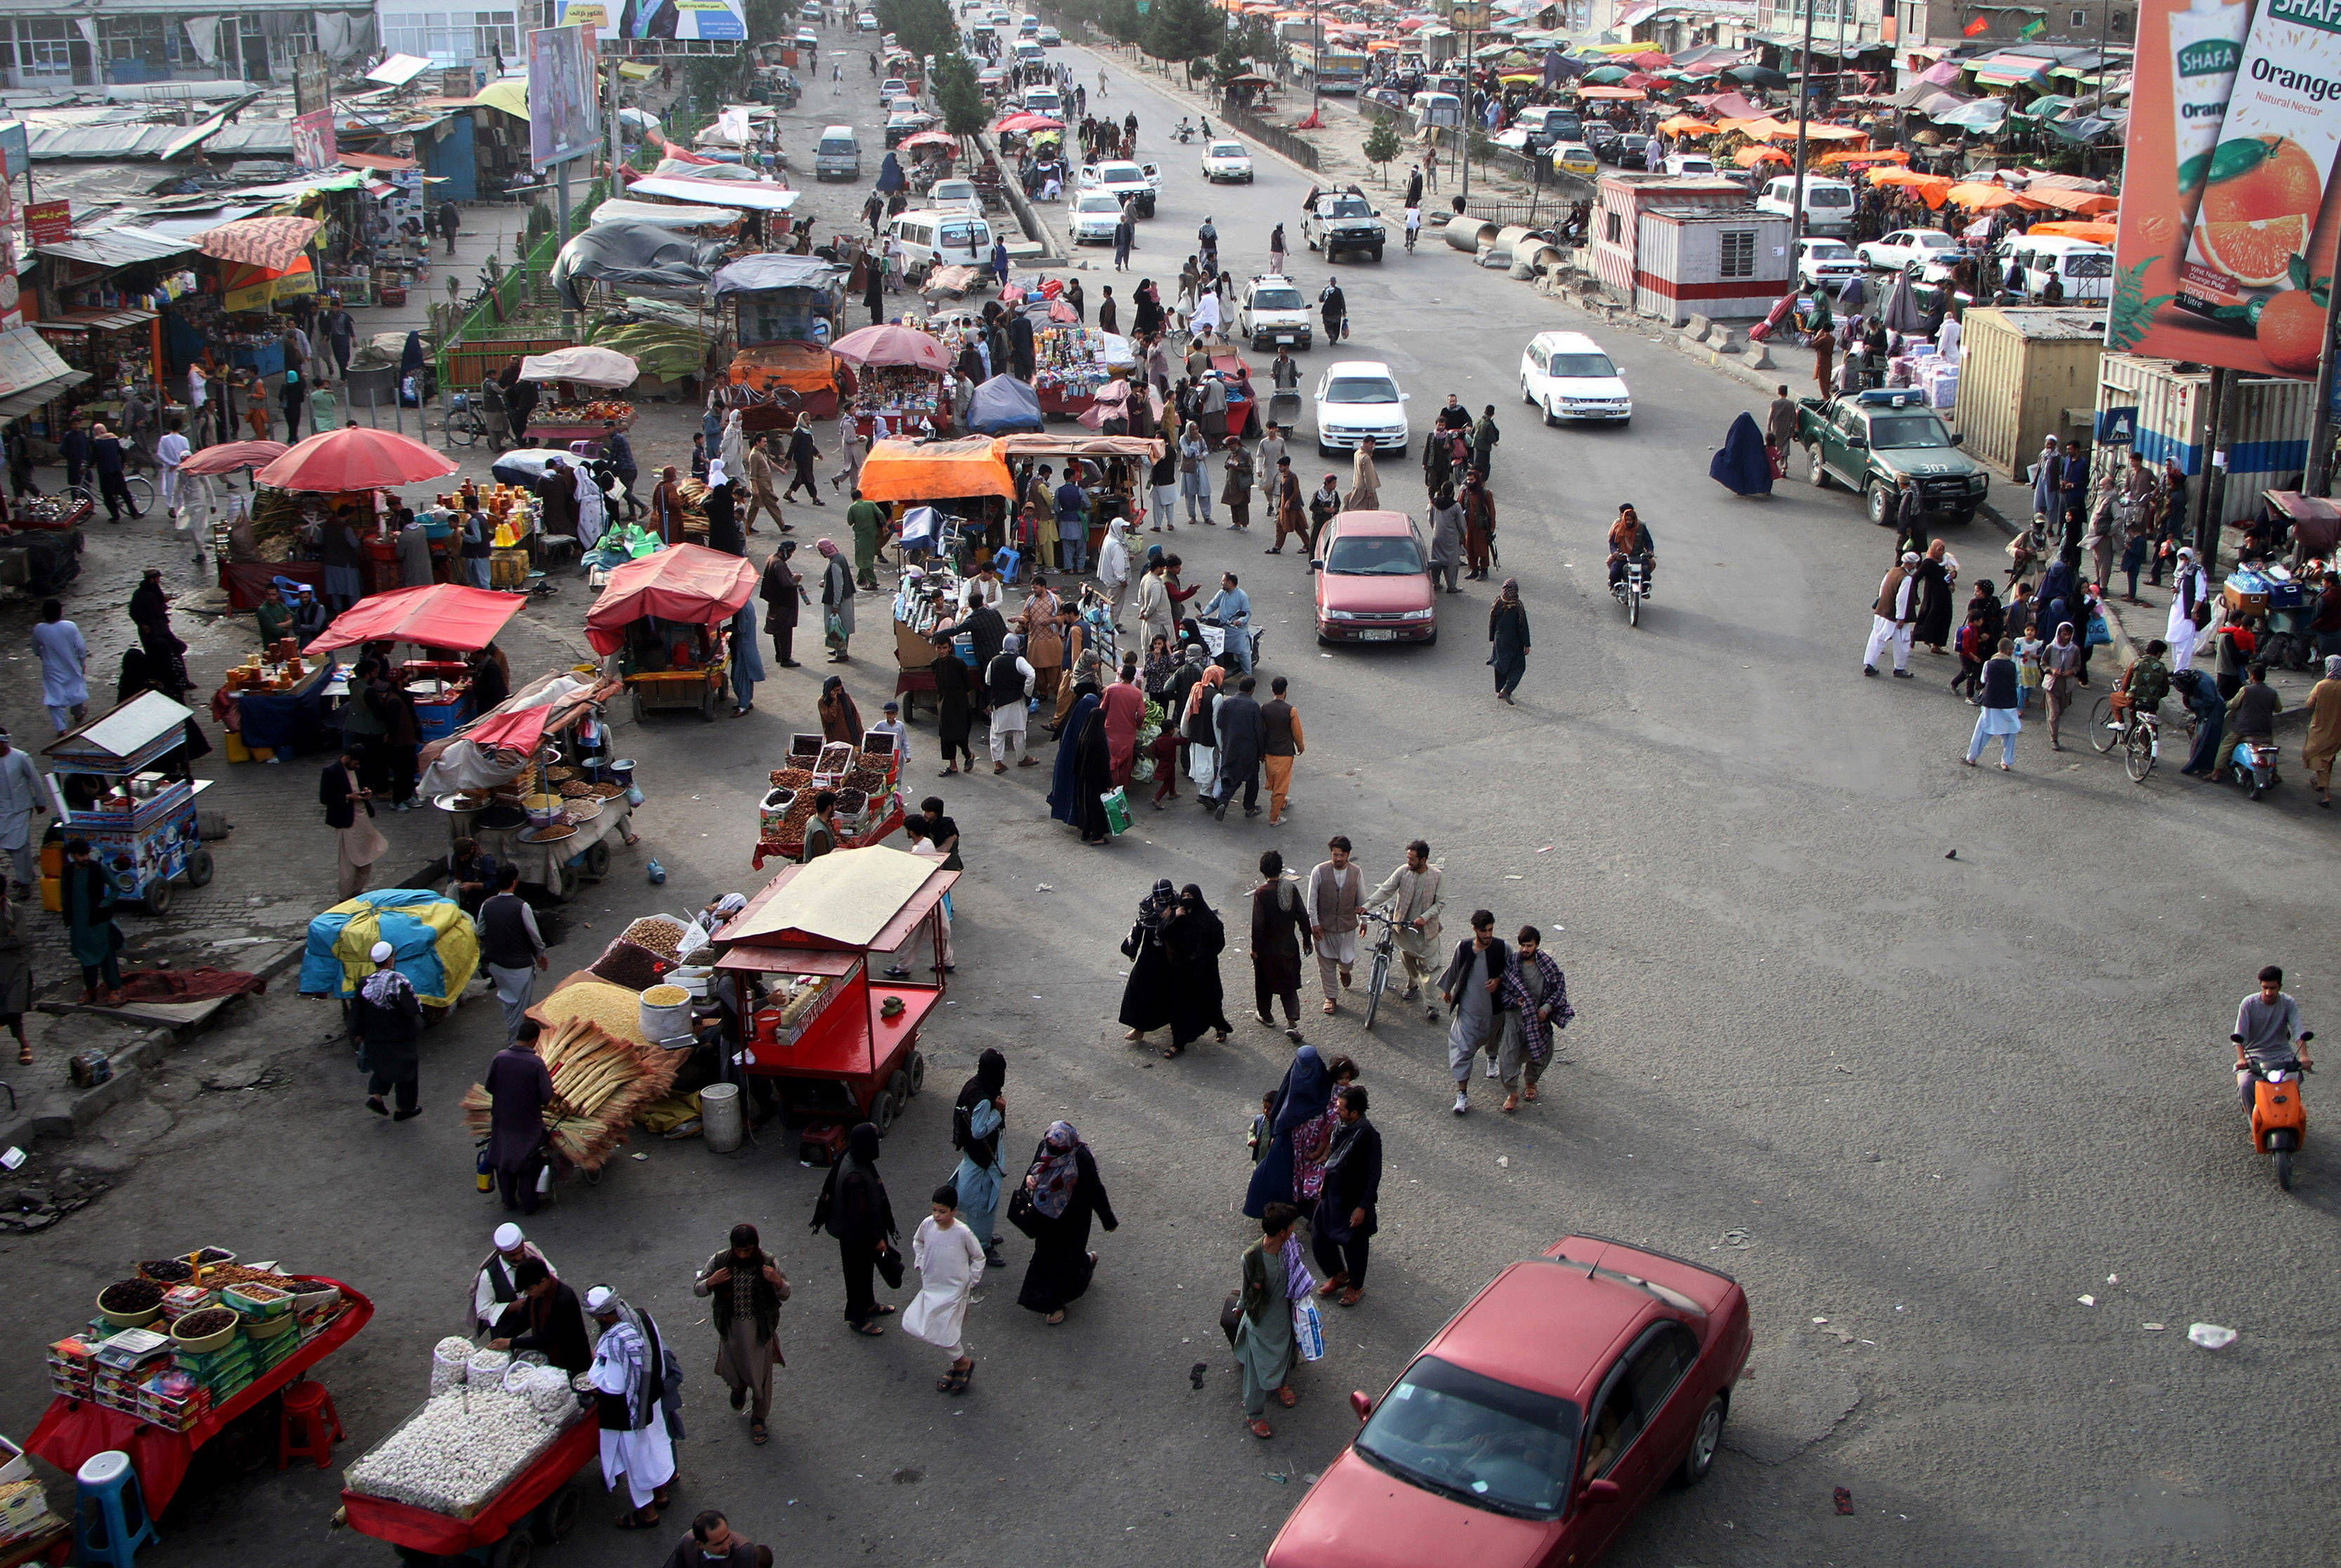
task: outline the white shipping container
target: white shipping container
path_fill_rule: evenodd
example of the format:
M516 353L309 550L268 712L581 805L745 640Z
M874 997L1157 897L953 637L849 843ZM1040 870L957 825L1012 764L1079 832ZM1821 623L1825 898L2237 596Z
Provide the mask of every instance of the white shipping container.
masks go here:
M2219 446L2226 453L2226 478L2218 513L2222 524L2257 515L2266 488L2296 488L2305 463L2314 405L2314 385L2305 381L2237 375L2230 375ZM2100 411L2127 407L2137 409L2137 451L2156 467L2175 457L2190 480L2198 482L2209 468L2215 438L2209 425L2211 371L2135 355L2108 354L2103 358L2096 407ZM2093 470L2100 474L2122 461L2122 449L2100 446L2094 454Z

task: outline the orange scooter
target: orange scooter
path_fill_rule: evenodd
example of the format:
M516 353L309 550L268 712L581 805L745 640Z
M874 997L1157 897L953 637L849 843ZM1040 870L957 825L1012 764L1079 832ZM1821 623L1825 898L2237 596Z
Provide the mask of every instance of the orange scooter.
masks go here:
M2262 1066L2246 1059L2238 1065L2251 1071L2254 1094L2251 1114L2251 1134L2255 1150L2274 1155L2278 1186L2288 1192L2292 1186L2294 1155L2305 1144L2307 1122L2301 1094L2303 1078L2313 1067L2306 1059L2278 1065ZM2303 1032L2297 1043L2304 1047L2315 1037L2313 1032ZM2240 1047L2241 1036L2231 1036Z

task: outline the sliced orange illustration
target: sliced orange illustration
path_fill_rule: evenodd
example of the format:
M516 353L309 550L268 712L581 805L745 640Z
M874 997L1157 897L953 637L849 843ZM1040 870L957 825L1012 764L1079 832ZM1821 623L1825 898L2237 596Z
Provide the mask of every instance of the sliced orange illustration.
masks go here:
M2297 214L2260 221L2205 222L2197 226L2197 235L2208 263L2246 286L2267 286L2286 282L2292 259L2306 253L2310 235L2310 220L2306 215Z

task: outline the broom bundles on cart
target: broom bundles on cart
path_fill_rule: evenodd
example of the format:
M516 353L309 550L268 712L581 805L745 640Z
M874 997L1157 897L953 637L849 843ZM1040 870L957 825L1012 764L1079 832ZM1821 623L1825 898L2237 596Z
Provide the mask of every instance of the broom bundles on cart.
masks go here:
M552 1152L557 1158L587 1172L597 1171L625 1139L625 1130L643 1108L666 1096L686 1052L668 1050L636 1037L637 1028L619 1020L639 1010L639 996L623 987L586 977L563 985L532 1011L544 1028L536 1046L553 1079L555 1095L543 1113ZM462 1101L467 1127L476 1140L488 1138L493 1101L483 1085L474 1084Z

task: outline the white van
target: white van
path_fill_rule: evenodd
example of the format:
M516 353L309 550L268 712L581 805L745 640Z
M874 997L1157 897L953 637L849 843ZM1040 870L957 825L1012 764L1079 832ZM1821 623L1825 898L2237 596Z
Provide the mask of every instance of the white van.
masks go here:
M857 182L861 175L861 149L853 128L846 125L832 125L824 128L817 144L814 170L817 180L842 179Z
M1700 153L1675 153L1668 155L1664 161L1666 174L1674 176L1712 176L1718 172L1711 157Z
M1440 92L1423 91L1414 94L1409 105L1416 119L1417 126L1458 127L1462 124L1462 103L1456 95Z
M1805 234L1841 237L1851 232L1855 213L1855 196L1852 185L1846 181L1808 176L1805 179ZM1779 176L1768 182L1754 204L1758 212L1778 216L1794 216L1796 178L1792 176Z
M1021 96L1021 105L1024 112L1061 119L1064 112L1061 95L1055 87L1035 86L1025 89Z
M1014 47L1014 61L1021 65L1031 65L1042 64L1045 60L1045 52L1037 40L1027 38L1017 43Z
M2062 236L2042 235L2017 235L2000 245L1995 282L2004 282L2012 260L2023 266L2023 291L2028 298L2039 300L2053 275L2061 282L2064 302L2110 300L2112 289L2114 252L2098 243Z
M987 220L981 215L962 210L918 209L900 214L889 225L889 234L902 241L905 269L930 268L940 265L989 265L994 237Z

